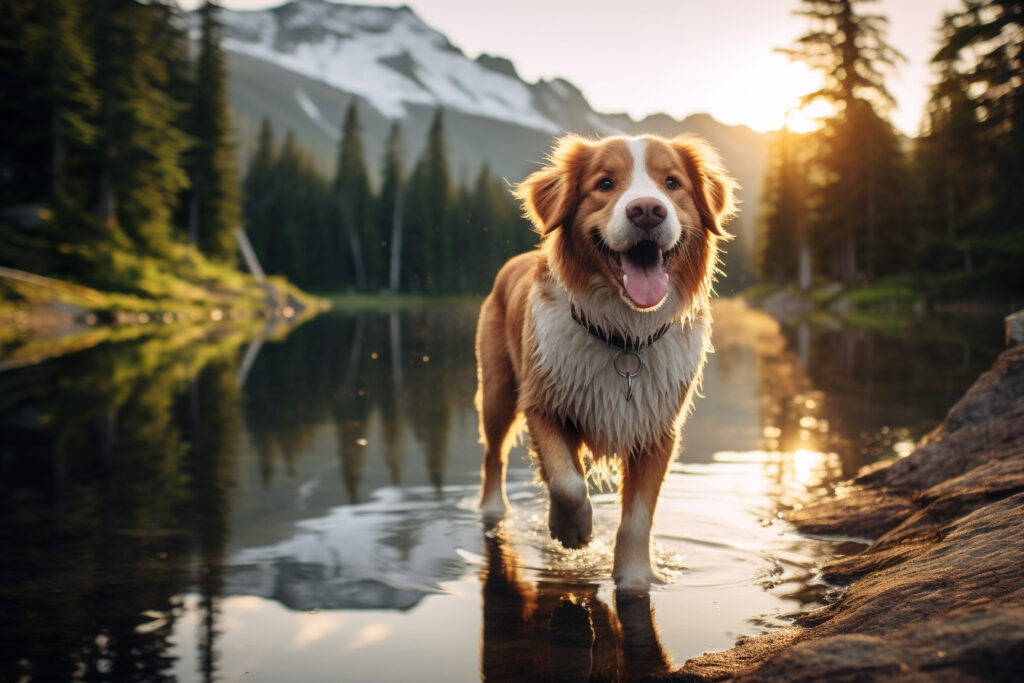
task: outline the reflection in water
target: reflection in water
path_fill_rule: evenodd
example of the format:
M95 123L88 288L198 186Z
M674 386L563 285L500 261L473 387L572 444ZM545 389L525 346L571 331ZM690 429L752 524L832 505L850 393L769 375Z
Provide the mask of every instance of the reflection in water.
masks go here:
M649 595L633 596L615 595L615 614L598 596L599 586L592 583L543 579L532 584L523 578L514 544L506 539L507 530L500 526L487 531L484 542L485 562L482 576L483 621L481 670L484 681L552 680L557 681L600 681L639 680L668 670L669 661L659 642Z
M786 624L793 613L820 605L827 592L813 570L822 553L853 549L800 538L777 522L776 512L830 486L878 457L904 454L999 351L999 326L978 334L962 324L883 333L805 325L787 328L723 302L716 305L715 353L705 375L705 395L688 425L683 459L672 468L659 507L654 541L656 558L675 583L641 601L616 598L606 577L618 511L612 494L594 495L598 537L588 553L566 553L546 537L544 499L525 463L509 474L514 526L483 537L473 505L479 486L480 453L474 408L473 305L323 315L295 330L161 328L140 339L121 341L0 373L0 525L5 561L0 566L0 680L238 678L257 664L269 679L295 678L293 648L301 650L308 679L330 679L343 669L354 679L461 680L481 671L488 677L620 678L656 672L699 651L728 646L737 636ZM412 647L418 654L396 659L394 649Z
M226 505L231 486L238 433L239 397L234 385L235 353L249 332L184 330L134 343L110 345L0 375L0 419L4 433L2 491L5 566L0 577L0 601L4 606L0 630L0 680L67 680L71 677L158 680L165 676L174 662L167 652L182 592L194 579L208 617L202 635L203 671L213 672L214 623L228 519Z

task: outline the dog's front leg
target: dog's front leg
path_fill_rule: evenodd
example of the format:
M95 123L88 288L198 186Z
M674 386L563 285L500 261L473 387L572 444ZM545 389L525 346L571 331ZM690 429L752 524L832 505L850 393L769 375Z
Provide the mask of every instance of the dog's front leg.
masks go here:
M622 501L622 516L616 539L613 574L618 589L632 591L646 591L652 583L661 582L652 568L650 560L650 536L657 499L669 464L672 458L674 438L623 460Z
M592 535L592 507L580 457L581 438L572 427L564 425L545 415L529 412L526 417L528 430L543 479L548 487L550 500L549 511L549 525L551 536L568 548L578 548L588 544Z

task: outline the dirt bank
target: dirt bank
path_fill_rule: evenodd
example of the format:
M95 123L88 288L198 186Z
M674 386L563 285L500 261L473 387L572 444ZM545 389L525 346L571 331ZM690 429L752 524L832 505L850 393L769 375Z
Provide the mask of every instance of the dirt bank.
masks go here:
M732 649L695 657L671 675L671 680L700 681L822 680L839 681L882 680L1020 680L1024 674L1024 345L1005 351L990 371L984 374L910 456L860 475L837 498L791 513L790 520L805 533L877 538L865 552L833 561L822 569L827 581L848 585L837 602L799 618L794 627L760 636L742 639Z

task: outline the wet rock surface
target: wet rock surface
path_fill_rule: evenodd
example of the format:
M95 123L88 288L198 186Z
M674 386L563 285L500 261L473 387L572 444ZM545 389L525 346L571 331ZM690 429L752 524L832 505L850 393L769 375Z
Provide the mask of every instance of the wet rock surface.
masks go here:
M805 533L864 537L876 540L864 552L835 560L822 568L827 581L848 585L836 603L798 618L794 627L738 641L734 648L693 658L670 676L672 680L699 681L826 680L1019 680L1024 674L1024 345L1006 351L950 411L944 422L924 439L909 457L862 474L837 497L789 514L790 521Z

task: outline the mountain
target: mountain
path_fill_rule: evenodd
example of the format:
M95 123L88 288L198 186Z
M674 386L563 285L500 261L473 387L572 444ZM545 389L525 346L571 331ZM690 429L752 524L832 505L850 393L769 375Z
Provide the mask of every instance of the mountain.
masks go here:
M729 169L740 181L743 214L729 226L738 238L728 248L731 289L744 284L751 274L753 233L766 153L766 137L744 126L726 126L701 113L679 121L660 113L636 122L627 115L595 113L580 90L564 79L524 82L509 59L483 54L471 60L442 33L426 24L410 8L346 5L320 0L297 0L265 11L221 11L229 73L229 91L243 165L250 154L261 119L269 117L279 138L289 128L325 170L333 170L341 118L352 97L358 101L369 163L381 160L388 128L395 118L402 122L407 164L412 165L422 150L428 125L436 107L443 107L451 167L457 182L469 182L485 162L495 174L515 182L540 165L555 136L568 132L590 135L655 133L668 136L694 132L718 147ZM195 12L186 17L192 31L199 30Z

